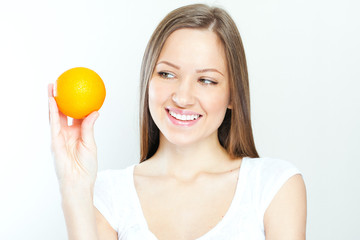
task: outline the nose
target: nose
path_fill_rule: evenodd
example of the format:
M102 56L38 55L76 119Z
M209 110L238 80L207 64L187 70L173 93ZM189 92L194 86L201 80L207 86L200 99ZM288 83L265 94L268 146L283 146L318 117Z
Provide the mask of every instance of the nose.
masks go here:
M180 81L179 82L172 96L172 99L175 104L180 107L185 108L185 107L193 105L195 102L195 98L193 89L194 87L192 83L191 79L187 78L188 79L183 79Z

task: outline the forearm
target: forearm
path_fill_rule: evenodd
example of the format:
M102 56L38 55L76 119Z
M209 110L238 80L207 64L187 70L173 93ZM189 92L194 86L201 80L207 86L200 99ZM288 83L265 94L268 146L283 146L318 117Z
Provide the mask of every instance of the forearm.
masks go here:
M62 191L62 207L65 219L68 235L68 240L98 240L98 238L95 213L93 203L92 191L77 190L73 188Z

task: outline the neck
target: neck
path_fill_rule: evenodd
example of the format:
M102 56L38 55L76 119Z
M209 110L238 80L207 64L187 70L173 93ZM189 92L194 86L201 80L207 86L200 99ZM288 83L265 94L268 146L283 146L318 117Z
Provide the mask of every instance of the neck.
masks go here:
M170 142L161 134L160 139L159 148L153 158L161 167L161 173L181 179L192 179L202 173L215 173L228 170L229 166L228 164L231 160L227 152L220 144L216 135L201 142L194 143L183 146L176 145Z

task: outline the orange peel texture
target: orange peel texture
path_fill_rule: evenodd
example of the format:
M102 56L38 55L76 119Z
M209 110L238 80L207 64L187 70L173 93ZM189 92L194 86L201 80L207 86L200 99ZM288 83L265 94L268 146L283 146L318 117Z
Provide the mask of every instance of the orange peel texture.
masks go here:
M98 111L101 107L105 99L106 93L104 82L97 73L90 69L83 67L77 67L65 71L57 80L55 84L55 91L54 96L60 111L67 116L76 119L82 119L94 111Z

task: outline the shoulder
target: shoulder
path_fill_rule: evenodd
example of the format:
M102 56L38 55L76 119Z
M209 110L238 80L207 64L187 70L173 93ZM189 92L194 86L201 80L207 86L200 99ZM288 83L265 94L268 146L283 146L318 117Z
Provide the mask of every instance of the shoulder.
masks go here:
M307 203L306 202L306 191L305 184L301 175L296 174L285 181L275 195L271 201L264 214L264 226L267 239L305 239Z
M255 180L261 184L265 187L270 187L278 190L289 178L293 176L301 173L299 169L292 163L288 161L275 158L264 157L260 158L244 158L244 167L247 172L248 177Z
M134 164L123 169L111 169L105 170L98 172L95 184L95 187L102 186L108 186L106 187L116 186L118 187L120 183L120 186L129 181L130 181L132 169L134 168Z
M247 182L252 185L252 190L256 200L260 218L266 235L266 239L302 239L305 233L306 211L306 194L305 185L301 173L297 167L289 161L273 158L246 158L244 164L244 168L247 169Z
M301 174L298 168L293 164L291 162L279 159L273 158L263 157L265 158L245 158L243 164L249 178L254 180L260 184L264 187L280 187L277 185L281 185L288 179L292 176L297 174Z
M115 178L124 177L124 176L127 172L131 170L132 167L133 169L135 165L131 165L121 169L109 169L103 170L99 172L98 171L97 178Z
M123 169L111 169L100 171L97 175L97 176L94 188L94 194L98 196L109 197L130 189L131 184L132 180L132 174L134 166L134 164Z
M123 169L111 169L102 171L97 174L97 176L94 188L94 194L98 199L102 199L110 202L111 200L115 199L119 199L126 200L121 196L127 195L126 193L132 192L133 180L133 170L135 165L131 165Z
M262 158L247 158L243 159L246 160L246 164L254 171L275 172L291 171L295 171L299 172L299 170L295 167L296 166L288 161L286 161L281 159L265 157L260 157Z
M275 196L285 183L291 178L296 175L301 175L301 173L297 167L289 161L273 158L263 157L265 158L244 158L243 167L244 173L249 190L254 197L253 201L256 201L260 217L263 217L266 210Z
M120 230L119 227L123 225L125 214L128 209L132 207L133 199L133 189L132 174L134 165L128 167L123 169L111 170L105 170L98 173L94 188L93 201L94 205L116 231ZM121 216L114 213L122 213Z

